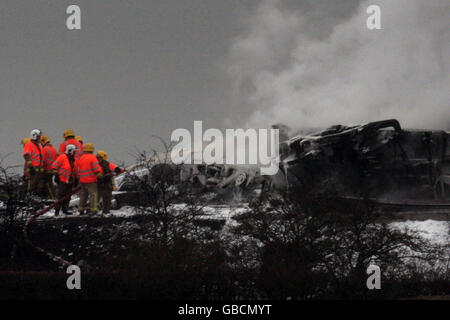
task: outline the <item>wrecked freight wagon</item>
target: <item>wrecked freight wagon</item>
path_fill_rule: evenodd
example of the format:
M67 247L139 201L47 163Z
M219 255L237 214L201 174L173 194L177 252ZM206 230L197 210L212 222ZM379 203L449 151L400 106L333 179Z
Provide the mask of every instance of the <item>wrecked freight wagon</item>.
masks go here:
M348 126L336 125L316 133L299 135L289 138L287 134L288 128L281 125L273 126L280 129L280 138L285 138L280 144L280 169L276 176L262 176L258 165L192 164L174 165L167 156L142 162L127 168L127 172L115 178L118 191L113 192L113 205L116 207L130 202L138 191L138 184L143 179L149 179L162 169L163 177L172 177L174 182L190 182L200 194L214 202L231 200L246 201L260 194L261 190L274 189L282 190L294 186L298 189L319 190L335 189L343 197L364 197L384 201L397 201L401 204L428 201L434 206L443 204L447 210L450 203L450 171L449 132L436 130L426 130L402 129L397 120L384 120L361 125Z
M275 186L294 185L305 188L323 188L333 186L343 195L354 196L362 196L362 192L376 199L407 200L417 200L450 199L450 171L449 132L434 130L403 130L398 121L393 119L352 126L336 125L314 134L297 136L282 142L280 148L282 177L278 176L274 180Z
M125 172L114 178L116 189L112 193L112 208L117 209L124 205L135 205L137 200L142 193L148 192L148 189L142 187L156 184L161 181L173 185L181 183L189 183L192 187L192 192L196 194L199 198L209 203L225 203L230 201L234 201L238 202L243 201L258 194L262 186L263 176L261 176L259 168L253 165L197 164L182 164L176 165L171 162L167 154L161 154L148 160L138 162L131 166L127 167ZM69 204L72 207L78 206L79 198L75 195Z

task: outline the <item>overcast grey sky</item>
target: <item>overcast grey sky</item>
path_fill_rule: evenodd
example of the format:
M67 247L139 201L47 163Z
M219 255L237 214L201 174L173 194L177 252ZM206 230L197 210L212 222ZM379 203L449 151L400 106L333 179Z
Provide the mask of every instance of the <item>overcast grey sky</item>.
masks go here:
M33 127L40 128L52 138L54 145L60 145L63 129L72 128L87 141L93 141L96 147L107 150L112 160L132 161L129 155L136 146L148 150L156 141L151 138L152 133L168 139L172 130L179 127L191 127L195 119L204 120L212 126L218 126L228 112L227 75L220 70L220 61L225 55L231 39L240 32L239 18L254 6L257 1L187 1L181 0L125 1L121 0L75 1L33 1L2 1L0 8L0 119L1 153L15 153L12 157L20 162L19 138L27 136ZM80 5L82 15L82 29L75 31L66 30L66 7L71 4Z
M277 1L241 0L87 0L68 1L2 0L0 8L0 155L12 153L7 162L22 163L19 140L28 135L32 128L39 128L49 135L56 147L62 140L62 132L69 128L109 153L111 161L131 163L135 146L148 150L159 143L151 135L158 135L167 140L174 129L182 127L192 129L194 120L203 120L206 127L239 127L250 123L263 124L261 113L269 115L269 120L280 121L289 120L292 111L285 101L279 101L279 94L305 95L302 91L290 92L277 84L287 77L294 81L305 82L305 76L297 74L300 49L306 38L313 47L344 37L352 39L350 30L359 30L353 21L356 14L366 18L359 5L359 0L328 1L312 0L281 0ZM82 30L69 31L66 27L66 7L75 3L81 7ZM334 86L311 90L315 94L338 91ZM439 24L435 29L438 41L448 39L448 33L442 34ZM437 51L444 55L442 62L448 62L448 52L445 46ZM364 64L364 53L357 47L359 63ZM441 82L437 83L439 92L449 88ZM326 56L336 48L332 48L317 52ZM271 116L278 107L282 112L279 118ZM271 80L267 82L261 81L268 73ZM443 12L441 18L448 18L449 12ZM340 71L331 76L338 78L342 76ZM306 57L313 55L308 48ZM312 124L324 124L322 120ZM367 103L363 98L357 102ZM443 11L439 6L433 9ZM338 31L340 25L345 31ZM338 59L337 63L347 63ZM271 89L263 89L269 84Z

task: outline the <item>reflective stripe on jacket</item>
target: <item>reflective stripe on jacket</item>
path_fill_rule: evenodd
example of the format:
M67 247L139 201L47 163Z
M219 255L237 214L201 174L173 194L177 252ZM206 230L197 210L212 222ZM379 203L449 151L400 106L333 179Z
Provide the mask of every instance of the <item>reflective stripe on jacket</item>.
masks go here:
M23 156L29 155L31 162L33 167L38 168L42 168L43 166L42 147L38 144L37 144L32 141L29 141L24 147Z
M75 145L76 149L75 154L75 159L79 159L82 156L83 148L82 144L78 141L72 138L62 142L59 147L59 151L61 154L65 153L66 147L68 144L72 144Z
M54 161L51 168L58 171L59 178L61 182L66 183L68 183L74 171L74 167L70 162L69 158L66 154L62 154Z
M52 170L52 165L58 156L56 149L51 145L47 145L43 147L43 163L44 169L45 171L49 171Z
M90 183L97 182L97 175L103 173L101 168L95 155L91 153L84 153L80 158L75 161L75 170L76 174L79 179L80 183Z

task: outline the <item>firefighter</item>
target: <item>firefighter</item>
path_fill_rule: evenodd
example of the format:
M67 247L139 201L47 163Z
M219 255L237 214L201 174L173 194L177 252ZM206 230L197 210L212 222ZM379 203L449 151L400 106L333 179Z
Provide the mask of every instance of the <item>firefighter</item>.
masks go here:
M20 191L23 193L21 194L26 194L27 192L29 182L30 178L29 173L27 169L27 164L25 161L23 169L23 174L22 179L24 183L21 186ZM28 137L21 139L22 150L27 143L31 141L32 140Z
M21 144L24 146L29 142L32 140L28 137L26 137L21 140Z
M66 129L63 134L63 138L65 139L60 145L58 150L60 154L64 153L65 149L68 144L72 144L76 146L75 159L77 159L81 156L83 151L83 147L75 138L75 132L71 129Z
M111 162L107 161L108 155L105 151L99 150L96 155L103 172L103 177L98 179L98 184L99 200L102 199L103 203L103 208L102 212L105 214L110 212L111 203L112 197L112 192L114 188L114 184L113 175L117 175L125 171L119 167Z
M82 156L75 161L75 173L79 180L81 187L79 194L80 196L79 208L78 209L81 216L85 213L85 206L89 194L90 213L95 215L98 211L98 192L97 179L102 178L103 174L102 170L95 155L93 153L95 149L93 143L86 143L84 146L84 152Z
M59 200L70 194L75 184L74 169L76 146L72 144L68 144L66 147L65 153L59 155L52 165L51 168L57 172L58 193L57 195ZM69 207L70 197L63 202L58 204L55 208L55 216L59 215L61 208L64 214L69 215L73 214L69 211Z
M83 138L80 136L76 136L75 139L76 140L80 143L82 149L83 147Z
M25 176L29 177L28 181L27 192L34 192L38 194L38 195L42 195L42 190L40 182L42 176L43 168L43 152L42 148L40 144L41 132L39 129L33 129L30 134L30 141L24 145L23 154L25 161Z
M51 143L50 138L46 135L42 135L40 139L43 152L43 170L44 168L42 179L41 179L44 190L49 192L51 199L55 200L55 192L53 186L52 180L53 174L52 165L58 156L58 154L56 150Z
M27 169L26 162L24 165L23 175L23 179L24 181L28 181L29 179L29 175L26 169ZM28 137L21 139L22 150L26 144L32 140Z

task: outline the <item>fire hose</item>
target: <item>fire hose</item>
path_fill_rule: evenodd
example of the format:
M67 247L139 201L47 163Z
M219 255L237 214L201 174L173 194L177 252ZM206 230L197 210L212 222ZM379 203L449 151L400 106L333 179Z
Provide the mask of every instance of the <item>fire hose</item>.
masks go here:
M37 246L32 243L28 236L28 229L29 225L39 217L69 198L74 194L78 192L81 188L81 186L78 186L68 194L51 205L39 211L34 215L27 220L24 227L23 232L26 242L37 251L45 254L52 260L59 263L64 266L68 266L72 265L72 263L64 259L49 252L42 248ZM109 173L103 176L112 176L112 173ZM126 172L128 170L122 170L122 172Z
M45 254L52 260L61 264L61 265L66 267L72 265L72 263L64 259L49 252L42 248L37 246L32 243L28 236L28 229L29 225L39 217L69 198L74 194L78 192L82 188L79 186L62 198L55 202L51 205L39 211L28 219L25 224L23 231L24 236L27 243L37 251Z

